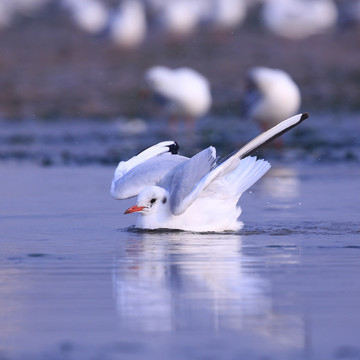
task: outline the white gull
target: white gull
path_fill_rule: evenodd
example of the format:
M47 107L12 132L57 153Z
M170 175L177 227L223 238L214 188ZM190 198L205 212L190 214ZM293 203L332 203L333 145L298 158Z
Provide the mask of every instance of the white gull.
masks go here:
M178 145L173 141L162 142L147 149L127 161L121 161L115 171L111 187L111 195L117 199L123 199L138 195L136 204L125 211L125 214L136 212L140 214L136 225L138 228L151 229L166 228L200 232L217 231L236 231L242 229L243 223L238 220L242 210L238 204L240 196L269 170L270 164L266 161L247 156L264 144L272 140L300 123L307 118L308 114L299 114L284 121L260 135L235 152L220 160L216 156L216 152L214 147L207 148L190 158L177 155Z
M246 86L247 88L244 101L247 108L249 117L260 124L263 131L273 127L284 119L296 114L299 109L301 101L300 89L288 73L280 69L276 69L265 67L253 67L247 72Z
M163 66L153 66L147 70L144 76L146 87L155 97L160 103L165 115L168 116L170 128L174 128L177 124L177 121L181 118L185 119L189 131L193 131L195 124L195 119L204 116L210 109L212 101L210 86L209 82L204 76L193 69L184 67L173 69Z
M264 2L261 15L264 23L267 28L274 33L285 38L294 39L300 39L304 38L327 31L333 27L336 23L338 16L337 6L333 0L268 0Z
M115 10L109 25L110 36L115 43L116 44L121 47L130 49L139 46L144 40L146 36L147 28L145 9L143 3L138 0L124 0L119 6L117 10Z
M107 25L108 21L109 12L107 8L103 2L98 0L61 0L63 5L70 13L73 20L80 29L86 32L93 34L99 33L105 29Z

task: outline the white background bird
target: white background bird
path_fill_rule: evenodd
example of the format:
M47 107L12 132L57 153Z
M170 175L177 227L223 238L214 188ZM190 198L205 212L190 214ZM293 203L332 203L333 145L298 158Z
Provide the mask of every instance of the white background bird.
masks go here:
M335 26L338 14L335 3L331 0L266 0L263 5L262 12L262 18L265 25L268 29L277 35L287 38L294 39L301 39L316 34L324 32Z
M192 69L186 67L175 69L171 69L164 66L154 66L147 70L145 74L145 80L146 86L155 96L169 120L170 129L173 133L178 125L178 119L184 119L189 133L194 130L196 119L206 114L209 110L211 106L212 100L209 81L203 75Z
M195 32L198 26L201 16L201 9L197 1L189 0L171 0L163 3L156 15L158 23L161 29L169 38L174 40L186 37Z
M283 70L264 67L256 67L249 70L246 81L246 93L244 99L245 105L247 109L247 115L252 119L260 124L262 130L266 130L274 126L283 120L295 114L299 109L301 101L301 96L300 91L297 85L290 76Z
M102 1L95 0L62 0L63 5L70 13L74 21L80 29L86 32L93 34L99 33L105 29L108 23L108 19L109 13L107 8Z
M265 143L273 139L297 125L307 118L308 114L300 114L286 120L259 136L231 155L221 160L217 159L215 148L210 147L200 152L191 158L187 158L177 154L178 147L176 143L172 141L162 142L147 149L136 156L125 162L120 162L115 172L111 187L111 195L119 200L138 195L137 204L129 208L124 214L136 212L140 214L136 227L150 229L167 228L201 232L214 231L236 231L241 229L243 224L237 220L242 212L238 202L240 196L269 170L270 164L266 161L247 156Z
M211 5L209 8L208 20L211 26L217 30L231 30L241 24L245 19L247 11L247 6L245 0L212 0Z
M110 31L110 35L115 44L125 48L134 48L141 44L145 39L147 28L145 10L143 3L138 0L126 0L120 4L119 8L115 11L110 22L109 31Z

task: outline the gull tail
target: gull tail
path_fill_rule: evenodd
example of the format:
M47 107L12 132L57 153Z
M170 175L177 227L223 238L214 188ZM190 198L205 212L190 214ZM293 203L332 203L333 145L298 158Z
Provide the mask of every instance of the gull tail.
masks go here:
M258 149L265 144L272 141L283 134L299 124L309 117L309 113L302 113L304 114L299 114L287 119L283 121L277 125L259 135L252 140L235 153L239 158L243 158L249 155Z

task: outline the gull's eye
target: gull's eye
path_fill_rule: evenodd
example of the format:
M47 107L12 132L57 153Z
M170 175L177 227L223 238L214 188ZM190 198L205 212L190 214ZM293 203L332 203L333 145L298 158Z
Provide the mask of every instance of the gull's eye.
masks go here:
M153 204L157 201L156 200L154 197L153 199L151 199L150 203Z

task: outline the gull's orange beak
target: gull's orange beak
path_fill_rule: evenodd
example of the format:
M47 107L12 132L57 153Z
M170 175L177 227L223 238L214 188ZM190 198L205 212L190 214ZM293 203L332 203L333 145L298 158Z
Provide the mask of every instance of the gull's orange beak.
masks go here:
M127 214L135 212L141 211L145 208L143 207L139 207L136 205L134 206L133 206L127 209L124 213L125 214Z

